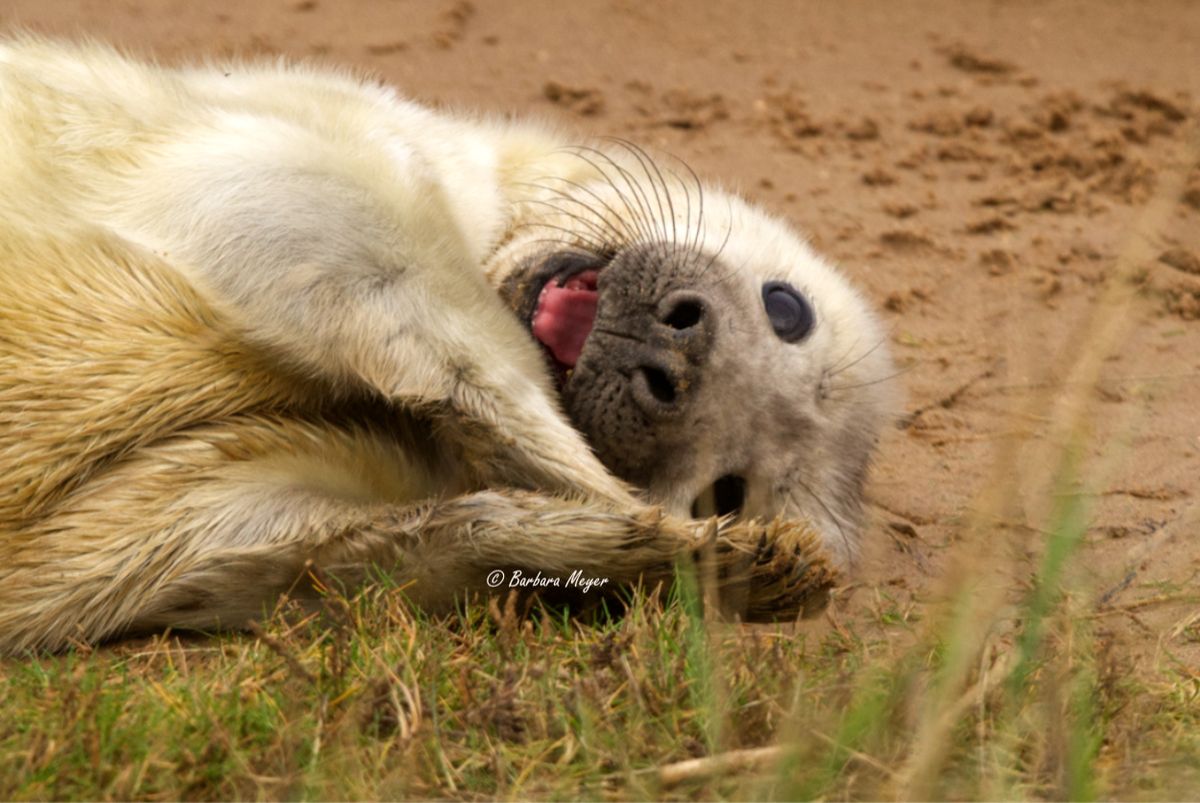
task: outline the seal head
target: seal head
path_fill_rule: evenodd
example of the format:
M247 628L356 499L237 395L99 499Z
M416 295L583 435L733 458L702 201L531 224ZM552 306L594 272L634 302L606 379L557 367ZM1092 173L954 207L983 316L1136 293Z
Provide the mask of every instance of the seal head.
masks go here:
M511 261L498 287L542 348L569 417L608 468L678 515L700 515L804 516L818 529L831 553L847 565L856 553L866 472L881 427L889 417L891 364L880 327L858 294L783 223L729 194L667 178L660 172L620 163L615 156L606 173L588 182L572 180L573 190L556 193L555 213L540 218L561 236L516 238L497 257ZM624 178L642 182L626 188Z

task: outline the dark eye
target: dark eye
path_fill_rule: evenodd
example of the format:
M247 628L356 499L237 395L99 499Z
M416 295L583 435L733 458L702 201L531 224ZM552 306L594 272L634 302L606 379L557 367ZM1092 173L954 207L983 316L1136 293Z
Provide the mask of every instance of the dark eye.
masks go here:
M763 285L762 291L765 310L775 333L784 341L792 343L800 341L810 334L815 324L815 314L810 304L804 296L789 284L781 282L769 282Z

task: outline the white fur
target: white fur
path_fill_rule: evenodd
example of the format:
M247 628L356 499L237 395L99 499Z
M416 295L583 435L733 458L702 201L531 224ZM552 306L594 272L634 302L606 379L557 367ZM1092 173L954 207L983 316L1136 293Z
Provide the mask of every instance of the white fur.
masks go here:
M496 286L547 246L548 231L563 241L660 238L720 257L744 320L714 359L723 382L704 403L722 410L709 452L683 475L650 484L649 499L682 516L701 488L732 467L748 473L748 515L806 517L839 562L849 563L856 544L857 476L887 410L881 384L889 361L877 325L859 296L785 225L729 195L666 172L658 178L628 149L563 151L561 136L537 127L440 115L349 75L275 63L168 70L132 61L107 48L20 39L0 45L0 248L21 258L0 269L0 290L25 293L0 304L0 322L40 316L45 325L0 346L0 467L24 478L13 498L0 497L0 580L0 646L63 645L79 603L115 595L121 599L74 623L83 638L100 638L132 625L236 623L296 573L308 555L337 555L334 565L402 554L419 565L428 551L387 542L382 522L400 521L385 505L412 504L485 487L518 486L600 503L656 521L644 502L604 468L564 417L538 347L497 294ZM441 423L438 431L471 459L450 469L432 459L387 457L384 441L241 411L239 394L258 394L211 367L196 387L160 401L139 396L139 383L173 378L136 373L157 368L158 331L244 345L282 368L262 374L264 410L301 397L369 392ZM820 325L801 347L774 340L761 312L760 285L771 278L788 280L812 299ZM127 321L134 348L71 341L142 289L173 317ZM75 380L119 413L122 405L147 410L116 434L62 411L42 401ZM438 558L459 573L427 578L425 597L441 599L475 574L486 548ZM798 419L813 427L806 454L774 454L770 439ZM37 559L53 565L56 548L70 555L61 593L39 586ZM444 517L408 510L414 521L436 520L482 542L489 528L460 527L469 499ZM185 603L207 584L234 590L230 607L187 608ZM496 499L497 520L539 515L550 502ZM169 551L158 539L187 538L170 547L180 560L141 578L128 562L147 568ZM853 363L838 380L854 391L827 395L821 383L842 360ZM598 539L619 525L590 514L580 531ZM320 541L339 526L361 528L363 543ZM51 366L68 365L78 347L80 377L46 379ZM538 553L505 523L498 543ZM819 497L854 493L844 509ZM84 540L65 535L94 525L100 529ZM106 438L123 444L92 460ZM181 487L155 506L175 475ZM46 276L15 276L16 264ZM230 411L246 417L221 430ZM637 571L637 550L622 558ZM268 584L254 594L245 578ZM570 507L552 519L570 524ZM403 538L422 538L409 522ZM725 403L739 393L744 410ZM106 524L103 510L123 511Z

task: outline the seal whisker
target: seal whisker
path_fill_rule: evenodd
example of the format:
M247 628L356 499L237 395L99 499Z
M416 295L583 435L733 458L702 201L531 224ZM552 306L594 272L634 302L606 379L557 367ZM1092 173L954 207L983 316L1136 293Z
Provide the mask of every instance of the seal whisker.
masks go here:
M728 222L725 234L720 246L716 250L710 257L707 264L704 269L700 272L699 277L703 278L711 268L717 261L726 247L732 235L733 225L732 204L732 200L727 197L728 211ZM718 282L723 283L727 279L723 278Z
M605 239L607 235L613 233L611 229L598 224L591 220L583 216L565 209L550 201L539 199L528 199L525 203L535 204L552 209L556 212L575 221L581 225L586 227L595 237L601 240Z
M585 151L593 153L611 165L626 185L635 201L641 211L641 218L647 238L646 244L651 246L655 243L653 212L649 198L644 187L634 179L632 173L618 162L609 154L599 149L589 146L576 146Z
M842 370L839 365L850 356L861 341L861 336L857 336L854 340L852 344L825 370L825 377L832 377Z
M654 193L658 205L659 217L659 226L664 244L668 247L664 248L664 257L674 256L675 210L671 199L670 190L653 157L643 148L623 138L615 137L612 140L631 154L640 164ZM668 209L672 235L668 237L666 224ZM663 198L659 196L658 189L661 185L666 202L666 210L663 205Z
M643 149L625 140L618 140L629 151L640 164L658 204L658 225L664 258L668 259L674 256L674 247L673 238L668 235L667 225L668 219L674 228L674 214L669 189L662 180L662 176L655 166L653 158ZM658 188L662 187L662 197L660 197ZM664 196L666 203L665 209L663 201Z
M839 386L826 389L830 392L839 392L867 387L893 380L912 370L912 366L903 368L883 377L865 382Z
M628 213L628 218L638 233L631 244L639 242L649 243L652 239L652 233L645 223L641 204L635 197L632 204L626 192L622 190L604 167L587 154L593 152L603 156L602 152L596 149L585 146L572 146L571 153L592 167L613 190ZM639 207L635 211L634 204Z
M648 244L660 253L665 260L666 255L664 247L665 233L662 229L663 212L657 189L644 164L640 165L648 177L649 191L644 183L637 178L632 169L626 167L616 160L608 153L604 153L604 157L614 166L634 194L644 200L645 221L652 234L652 241ZM641 159L630 147L627 143L615 138L610 138L628 152L640 163ZM650 192L654 193L660 214L655 214L655 205L650 198Z
M559 241L553 240L548 241L579 245L597 254L602 253L606 250L606 244L587 235L561 226L541 221L530 221L513 225L512 231L516 232L525 229L549 229L559 231L568 236Z
M837 531L838 536L842 541L848 553L853 551L853 546L838 517L826 503L813 491L811 487L793 472L787 479L806 492L811 499L816 502L818 506L822 508ZM796 499L794 490L788 489L787 499L798 508L803 508Z
M618 240L628 243L634 239L625 222L625 218L616 211L608 202L592 189L581 183L565 177L552 177L546 177L546 180L555 180L563 183L588 195L603 207L611 217L606 216L593 208L594 213L600 218L612 229ZM531 185L583 204L584 202L564 190L545 185L535 183ZM621 228L617 229L613 219L621 224Z
M533 197L523 199L517 203L526 203L537 200L548 200L542 195L548 195L553 199L568 201L586 210L595 218L596 222L610 225L614 224L589 200L581 198L569 192L566 189L542 182L547 181L563 180L552 176L547 176L537 181L520 182L519 186L537 192Z
M530 220L512 225L512 231L517 232L530 229L549 229L561 232L568 236L564 238L562 242L584 242L598 246L602 244L603 240L592 236L586 232L582 232L542 220Z
M855 342L837 362L827 370L827 376L831 378L851 368L860 363L881 347L886 342L886 338L880 338L869 348L859 356L844 365L842 363L853 351L854 347L860 342L861 338L856 338Z
M538 245L545 244L576 249L585 253L590 256L594 256L598 258L605 258L614 252L615 248L602 244L571 242L563 238L553 238L547 237L531 239L526 242L530 245Z
M688 233L687 237L682 243L685 255L699 256L701 252L700 247L704 231L704 190L703 185L698 175L687 162L673 154L667 153L666 155L685 169L696 189L697 198L696 205L697 209L695 226L692 221L693 210L690 183L668 167L663 168L675 181L683 192L687 204L685 216L685 229Z
M670 218L671 238L670 236L671 249L673 256L678 250L678 239L677 216L671 187L667 183L665 177L657 161L650 156L646 151L642 150L654 171L661 186L662 186L667 203Z
M720 245L709 257L703 269L697 274L697 278L703 278L707 275L709 270L716 264L731 238L733 229L732 204L730 201L730 209L729 220L724 237ZM731 268L728 273L715 279L716 283L723 284L729 280L737 271Z
M690 187L684 182L680 176L669 168L664 168L683 192L685 204L685 209L684 230L690 232L692 221L692 205ZM682 246L684 257L683 261L687 261L692 255L690 240L680 243L678 235L673 226L673 239L676 243L677 247Z
M647 212L646 218L654 232L656 242L661 242L663 236L660 228L662 221L662 211L661 200L658 196L657 188L650 182L650 190L654 193L659 209L659 216L654 215L654 204L651 200L644 184L634 176L634 182L636 190L645 201ZM602 137L600 141L611 142L630 154L648 176L649 174L639 155L634 152L627 142L616 137ZM622 175L628 181L632 175L632 170L618 166L617 170L622 170Z
M644 223L644 215L642 207L637 198L632 196L626 189L618 185L607 167L588 154L601 152L594 148L576 145L562 149L591 167L616 196L624 210L624 214L614 211L614 215L620 220L623 226L628 224L636 233L630 242L634 244L649 241L652 234Z
M697 193L698 216L694 236L690 242L689 250L698 257L701 252L700 245L706 232L705 226L704 203L704 186L699 176L689 163L680 159L680 163L690 174L696 187Z

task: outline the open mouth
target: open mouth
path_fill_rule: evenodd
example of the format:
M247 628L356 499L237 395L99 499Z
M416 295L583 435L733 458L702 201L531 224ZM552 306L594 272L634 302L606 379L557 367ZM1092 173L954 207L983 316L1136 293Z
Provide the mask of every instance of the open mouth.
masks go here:
M549 277L539 292L530 319L530 328L533 336L544 348L552 359L561 385L565 382L578 362L595 323L599 298L599 275L603 266L593 263L584 262L566 265Z
M736 515L741 511L745 503L746 491L746 480L740 476L729 474L718 478L711 485L704 489L692 504L691 517L698 519L708 518L714 516Z

